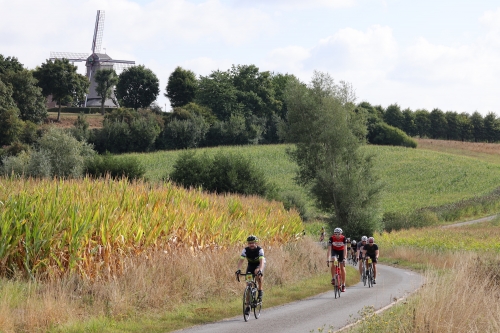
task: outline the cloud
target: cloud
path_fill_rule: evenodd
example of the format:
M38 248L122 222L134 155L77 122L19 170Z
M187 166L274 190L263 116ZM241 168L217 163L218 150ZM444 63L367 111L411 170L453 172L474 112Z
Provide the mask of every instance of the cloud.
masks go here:
M268 7L272 7L277 9L292 10L299 10L321 8L342 8L351 7L356 4L356 0L310 0L306 1L302 0L236 0L235 3L237 5L251 6L260 5Z
M277 48L270 51L263 62L263 68L270 71L276 72L293 74L301 78L305 78L309 76L310 72L304 72L303 62L310 57L310 51L307 49L300 46L289 46L287 47Z

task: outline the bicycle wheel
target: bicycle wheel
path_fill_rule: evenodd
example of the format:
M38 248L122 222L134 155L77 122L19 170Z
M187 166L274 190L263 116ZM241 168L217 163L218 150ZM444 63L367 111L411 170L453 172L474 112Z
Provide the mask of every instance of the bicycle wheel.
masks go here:
M362 273L363 285L366 286L367 280L367 274L365 266L365 264L363 264L362 267Z
M368 283L368 285L370 289L373 285L373 281L372 268L370 265L370 269L369 267L367 277Z
M260 316L261 309L262 305L262 301L257 301L257 302L254 308L254 315L257 320Z
M252 297L251 292L251 288L247 286L245 289L243 296L243 316L245 321L248 321L250 315L251 305L251 301Z
M341 293L341 288L340 284L339 277L338 275L335 275L335 281L334 290L334 294L335 300L338 296L339 298Z

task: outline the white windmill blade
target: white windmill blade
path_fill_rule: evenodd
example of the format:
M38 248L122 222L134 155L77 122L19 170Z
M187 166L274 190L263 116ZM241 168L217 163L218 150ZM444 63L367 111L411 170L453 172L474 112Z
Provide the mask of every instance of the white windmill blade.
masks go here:
M135 66L135 62L130 62L126 63L115 63L113 64L113 68L117 74L119 74L124 70L129 68Z
M104 10L98 10L97 13L95 25L94 35L91 49L93 54L94 53L100 53L101 49L103 33L104 23L105 14Z
M63 59L67 59L72 62L85 61L89 55L88 53L84 53L64 52L55 52L51 51L50 54L50 59L48 60Z

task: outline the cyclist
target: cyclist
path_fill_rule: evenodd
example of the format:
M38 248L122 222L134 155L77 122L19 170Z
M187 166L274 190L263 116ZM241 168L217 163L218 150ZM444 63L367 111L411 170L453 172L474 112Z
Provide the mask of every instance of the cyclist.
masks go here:
M351 251L351 240L349 237L346 239L347 245L346 243L347 249L347 254L349 255Z
M352 258L356 258L355 255L356 257L357 248L357 244L356 240L353 239L351 242L351 253L349 254Z
M325 233L325 229L323 226L320 231L320 242L323 242L324 241Z
M374 243L374 237L370 237L368 238L368 242L367 244L363 246L363 257L366 259L367 256L371 258L372 260L374 277L373 275L373 284L376 284L376 280L377 272L376 266L377 260L379 256L379 252L378 245Z
M357 252L358 264L360 276L360 281L364 280L362 278L363 275L362 270L362 248L366 245L367 241L367 236L362 236L361 241L357 243Z
M347 245L346 247L347 240L344 235L342 235L343 232L341 228L335 228L334 233L330 238L328 243L327 260L328 265L329 261L333 261L332 259L337 256L340 266L340 278L342 286L340 291L345 292L345 280L346 274L345 267L345 263L347 256ZM331 271L332 279L331 283L334 284L335 268L332 264Z
M263 284L263 273L266 261L265 262L264 251L261 247L257 245L258 239L255 235L251 235L247 237L247 245L249 245L242 250L241 256L238 262L237 269L235 273L237 275L241 273L241 266L246 258L248 262L246 273L252 273L256 275L256 279L258 290L258 301L262 302L263 292L262 288ZM250 312L249 306L246 310L246 312Z

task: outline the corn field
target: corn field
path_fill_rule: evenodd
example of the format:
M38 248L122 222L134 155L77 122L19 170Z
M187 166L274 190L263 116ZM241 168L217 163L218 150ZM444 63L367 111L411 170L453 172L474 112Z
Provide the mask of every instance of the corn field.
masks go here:
M89 279L96 279L118 275L124 268L125 257L146 256L155 251L172 252L179 248L189 249L194 256L201 251L218 251L226 247L243 242L248 234L257 234L265 244L285 243L300 237L303 226L297 211L285 211L281 203L269 202L257 197L245 197L233 195L219 196L207 194L195 189L186 190L167 183L153 185L145 182L114 181L110 179L92 180L87 178L76 180L57 180L0 178L0 275L19 273L32 277L56 277L71 272L76 272Z

